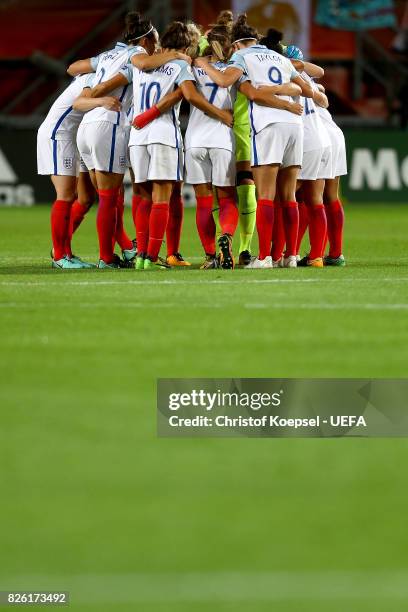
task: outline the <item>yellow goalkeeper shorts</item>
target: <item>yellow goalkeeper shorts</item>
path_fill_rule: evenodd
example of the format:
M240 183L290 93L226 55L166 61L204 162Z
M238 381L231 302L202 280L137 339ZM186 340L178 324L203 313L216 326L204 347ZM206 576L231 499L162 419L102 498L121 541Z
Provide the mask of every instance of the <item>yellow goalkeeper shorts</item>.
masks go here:
M251 161L251 150L250 127L248 122L244 124L234 124L234 130L236 146L236 162Z

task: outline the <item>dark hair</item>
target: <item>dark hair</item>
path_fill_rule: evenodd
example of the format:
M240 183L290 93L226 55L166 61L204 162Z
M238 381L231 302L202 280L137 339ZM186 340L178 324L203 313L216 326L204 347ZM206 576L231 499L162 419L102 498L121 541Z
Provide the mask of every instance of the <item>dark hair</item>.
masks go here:
M209 45L205 51L204 55L214 55L220 61L226 61L228 58L231 45L231 28L229 28L225 25L216 25L207 33L207 38Z
M191 39L188 28L186 24L179 21L174 21L168 25L165 31L161 37L161 45L163 49L185 49L189 47L191 42Z
M230 26L231 27L233 23L233 15L232 11L228 10L222 10L217 17L216 21L216 25Z
M273 28L269 28L267 32L266 36L262 37L260 41L259 40L260 44L264 45L270 49L278 53L283 54L283 45L281 44L283 33Z
M238 16L238 17L232 28L232 41L243 39L259 39L259 35L256 29L251 26L247 23L247 14L242 14Z
M124 39L127 44L130 44L135 41L142 39L145 35L154 36L153 25L149 20L144 20L138 12L129 12L126 16L125 20L126 30L124 35Z

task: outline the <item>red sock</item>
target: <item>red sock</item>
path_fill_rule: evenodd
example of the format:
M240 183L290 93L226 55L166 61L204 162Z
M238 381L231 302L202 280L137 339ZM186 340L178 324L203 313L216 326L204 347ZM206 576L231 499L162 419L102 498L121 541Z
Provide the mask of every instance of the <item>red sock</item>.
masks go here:
M135 227L136 227L136 219L137 209L141 200L142 200L141 196L137 195L133 195L132 198L132 216Z
M339 257L342 253L343 230L344 226L344 210L340 200L336 200L326 205L326 206L328 237L330 245L329 256L335 258Z
M180 239L183 221L183 201L181 196L179 193L175 193L170 197L169 216L166 232L167 252L167 256L173 255L179 252L180 244Z
M323 244L323 254L325 253L328 241L328 233L326 232ZM328 222L328 218L327 207L325 207L326 213L327 222Z
M72 201L56 200L51 209L51 231L54 253L54 260L58 260L62 258L66 255L66 244L69 237L70 212L72 205Z
M66 244L67 255L68 254L72 256L71 243L73 235L78 228L82 222L85 216L90 209L93 204L87 204L83 205L77 200L73 203L70 214L69 235Z
M314 259L322 256L325 236L327 231L327 221L324 204L317 204L309 207L309 236L311 248L309 255L309 259Z
M72 240L72 236L78 228L82 222L86 214L90 208L90 206L81 204L77 199L73 204L71 208L70 221L70 237Z
M208 196L197 196L196 221L197 228L202 245L206 254L213 255L216 251L215 245L216 227L212 212L213 204L213 195Z
M259 245L259 259L263 260L266 257L270 255L274 220L274 203L272 200L260 199L257 202L256 222Z
M283 217L283 213L282 204L275 202L275 212L273 228L272 245L272 249L271 254L274 261L280 260L282 256L285 245L285 235Z
M158 257L169 218L169 202L162 202L160 203L153 203L150 215L149 224L149 238L147 254L152 261L156 261Z
M113 260L113 243L116 226L116 208L118 196L118 188L113 189L98 190L99 198L99 204L96 222L99 242L100 258L107 263L111 263Z
M221 228L222 233L226 233L233 236L236 230L238 224L239 214L238 208L234 199L230 197L225 197L223 198L219 198L219 220Z
M149 222L150 214L152 206L152 201L141 198L136 212L136 218L135 223L137 231L136 237L137 239L137 245L138 253L147 253L148 242L149 238Z
M117 201L116 227L115 234L115 239L118 244L122 250L133 250L133 244L131 240L127 234L124 225L124 192L122 187L119 191Z
M116 251L115 250L116 240L116 231L117 219L118 213L117 206L115 207L114 218L114 226L115 230L113 235L112 238L112 252Z
M300 249L303 238L307 228L309 224L309 213L308 208L304 202L298 202L299 218L299 223L298 234L297 239L296 254L299 254Z
M283 204L283 220L285 232L286 246L285 256L287 257L297 255L297 244L299 225L299 211L297 201L285 201Z

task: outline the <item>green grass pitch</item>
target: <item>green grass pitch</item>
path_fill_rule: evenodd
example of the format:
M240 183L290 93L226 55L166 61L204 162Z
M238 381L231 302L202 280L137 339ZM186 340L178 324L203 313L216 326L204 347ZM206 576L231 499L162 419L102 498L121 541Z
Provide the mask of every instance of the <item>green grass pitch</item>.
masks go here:
M0 291L1 295L1 418L0 589L70 589L72 610L80 612L352 612L403 612L408 608L407 512L408 508L408 444L406 440L162 439L156 438L155 387L157 377L406 377L408 360L408 208L389 205L347 207L346 268L254 271L200 271L196 269L145 273L132 270L63 272L50 269L49 207L1 209ZM74 249L81 257L97 260L94 211L75 236ZM181 252L197 266L201 259L192 210L187 210Z

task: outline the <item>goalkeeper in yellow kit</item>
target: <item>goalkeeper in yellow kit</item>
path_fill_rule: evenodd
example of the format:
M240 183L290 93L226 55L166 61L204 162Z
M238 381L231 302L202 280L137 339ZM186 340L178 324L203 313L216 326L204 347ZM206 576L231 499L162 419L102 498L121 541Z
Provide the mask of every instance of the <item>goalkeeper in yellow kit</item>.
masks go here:
M257 204L256 199L255 186L252 175L251 166L251 152L250 129L248 113L248 98L238 91L234 109L234 124L233 128L235 136L236 146L237 189L239 216L240 239L239 256L239 264L243 265L247 265L251 260L250 248L256 220L256 210Z

